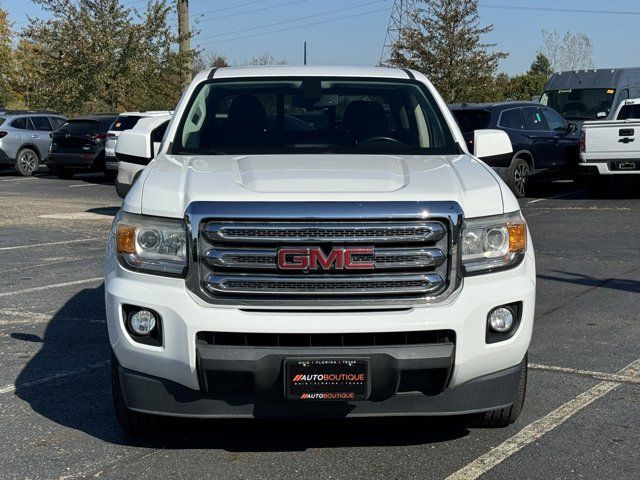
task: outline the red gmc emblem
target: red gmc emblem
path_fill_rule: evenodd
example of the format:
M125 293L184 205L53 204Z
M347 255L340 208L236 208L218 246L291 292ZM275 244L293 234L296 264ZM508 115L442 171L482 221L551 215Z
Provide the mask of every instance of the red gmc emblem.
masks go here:
M334 269L338 270L365 269L371 270L375 268L375 262L367 261L358 261L353 259L353 255L364 254L372 255L374 252L374 247L356 247L352 248L344 247L337 247L325 254L321 247L308 247L306 248L283 248L278 250L277 264L279 269L288 270L327 270Z

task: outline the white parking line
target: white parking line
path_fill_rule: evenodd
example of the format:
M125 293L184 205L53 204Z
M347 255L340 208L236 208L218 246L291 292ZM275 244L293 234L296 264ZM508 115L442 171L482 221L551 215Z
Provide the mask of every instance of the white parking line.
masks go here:
M75 369L64 371L18 384L11 384L0 387L0 394L10 393L20 389L37 385L69 376L83 373L101 368L110 363L109 359L104 361L98 362L80 367Z
M545 200L561 198L572 195L586 192L586 189L580 189L582 190L573 191L549 197L541 198L533 200L527 202L527 204L533 204L544 201Z
M78 184L68 185L69 188L84 187L91 187L100 186L103 184L97 184L85 183L83 184Z
M576 369L565 367L552 366L540 364L530 363L528 367L535 370L539 370L586 376L599 380L610 381L622 383L631 383L640 384L640 376L628 375L622 375L588 370Z
M619 386L619 382L602 382L564 404L544 417L528 425L501 444L449 476L445 480L474 480L486 473L516 453L529 444L537 440L563 423L571 417L598 399L604 396ZM640 358L616 374L625 376L637 375L637 371L640 367Z
M36 247L51 246L78 243L96 241L105 241L105 238L88 238L84 239L69 240L54 242L35 244L24 245L7 247L0 247L0 251L15 250L20 249L24 249Z
M0 181L3 182L18 182L28 180L34 180L37 178L35 177L26 177L22 178L13 178L2 180Z
M6 297L41 291L51 289L84 284L89 283L103 282L103 277L95 277L96 278L61 283L30 288L26 289L0 293L0 297Z

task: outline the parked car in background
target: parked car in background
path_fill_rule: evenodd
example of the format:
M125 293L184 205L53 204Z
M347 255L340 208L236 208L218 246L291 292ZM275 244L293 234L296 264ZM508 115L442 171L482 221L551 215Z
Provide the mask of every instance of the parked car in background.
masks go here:
M579 158L579 141L580 137L575 124L567 122L562 116L552 109L533 102L506 102L491 104L459 104L449 106L457 120L469 149L473 151L474 131L486 129L499 129L507 133L513 145L513 154L483 158L481 159L494 169L509 186L516 196L520 198L526 196L531 177L546 174L575 173Z
M611 120L615 118L614 114L615 106L628 99L640 97L640 68L621 68L619 69L596 69L559 72L551 76L548 81L540 101L544 105L553 108L570 121L601 120Z
M128 130L122 131L115 145L115 155L117 159L118 173L115 182L116 192L121 198L125 197L131 186L141 171L149 164L151 160L160 149L161 143L168 125L172 114L168 112L161 113L154 111L154 115L137 120L135 126ZM137 137L143 137L148 147L148 154L142 157L126 154L130 141L137 141Z
M640 99L630 99L622 102L615 112L615 120L603 121L587 121L582 126L579 171L583 176L589 189L596 193L606 190L611 180L627 177L634 177L640 180Z
M117 139L120 133L134 127L140 119L151 117L168 115L171 112L165 111L143 111L141 112L125 112L120 114L112 124L107 134L107 138L105 146L105 166L107 170L113 170L114 172L118 170L118 163L115 154L115 147Z
M52 112L40 112L12 111L8 110L0 114L0 164L13 166L18 173L24 176L31 176L46 159L48 154L51 140L50 133L66 122L66 118Z
M118 116L114 114L99 114L90 116L69 120L51 135L51 143L47 162L57 176L61 178L70 178L76 173L92 171L104 171L106 176L114 176L115 172L105 170L105 144L110 126Z

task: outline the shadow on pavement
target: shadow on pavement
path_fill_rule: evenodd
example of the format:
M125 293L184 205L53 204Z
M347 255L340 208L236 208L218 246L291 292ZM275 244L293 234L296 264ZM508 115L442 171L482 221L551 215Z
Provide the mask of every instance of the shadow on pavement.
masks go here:
M16 395L30 404L34 412L65 427L77 430L107 442L123 445L182 449L201 448L222 449L234 452L285 451L299 451L307 449L352 446L394 446L436 443L463 437L470 433L456 418L390 418L368 419L302 420L208 420L172 419L165 422L160 433L142 440L125 435L119 428L112 408L109 359L110 351L104 311L104 291L101 287L84 289L71 298L51 319L41 340L37 335L14 332L10 336L18 340L33 342L42 341L42 346L17 377ZM40 382L36 380L53 376L57 376L49 381ZM58 375L65 372L75 372L68 375Z
M532 199L549 198L556 198L559 200L583 200L592 199L596 200L605 199L617 200L630 199L636 199L640 198L640 178L620 178L610 181L610 184L602 190L595 193L589 190L584 181L578 180L566 180L542 181L532 182L526 198Z
M545 280L549 280L580 285L597 287L630 292L633 293L640 293L640 281L631 279L605 278L597 278L578 273L553 270L551 271L559 275L539 274L537 277Z

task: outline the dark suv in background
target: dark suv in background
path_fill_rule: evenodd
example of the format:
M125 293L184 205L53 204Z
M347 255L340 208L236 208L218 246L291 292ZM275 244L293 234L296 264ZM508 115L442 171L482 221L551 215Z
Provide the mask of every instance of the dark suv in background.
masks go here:
M579 159L579 143L580 137L575 124L567 122L561 115L551 108L532 102L506 102L491 104L460 104L450 105L451 110L457 120L470 151L473 152L474 130L499 129L507 133L512 143L514 153L506 156L483 158L481 159L494 169L509 186L517 197L524 197L527 193L530 178L535 175L569 173L574 176Z
M92 171L104 171L107 176L115 177L114 171L105 169L105 144L110 127L117 117L117 114L101 114L69 120L51 135L51 145L48 158L49 166L59 178L70 178L76 173Z

